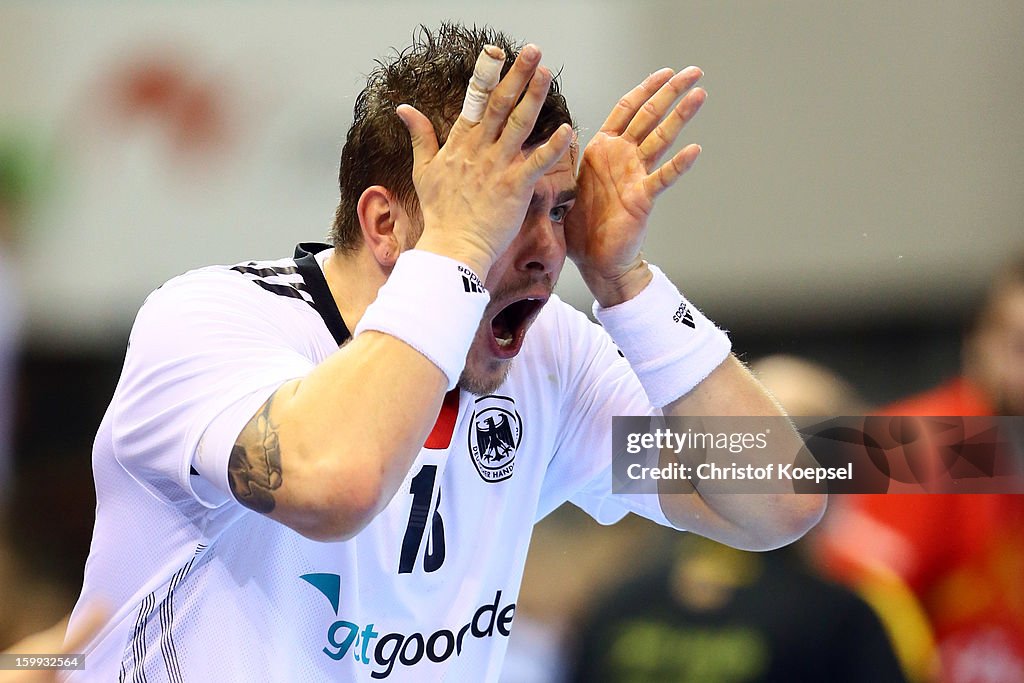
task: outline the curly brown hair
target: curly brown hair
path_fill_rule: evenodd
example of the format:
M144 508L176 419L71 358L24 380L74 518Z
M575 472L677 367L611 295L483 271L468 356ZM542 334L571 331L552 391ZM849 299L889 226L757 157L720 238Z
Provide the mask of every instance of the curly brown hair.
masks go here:
M339 175L340 197L331 234L334 245L338 250L353 251L362 240L357 213L357 204L364 189L378 184L389 189L408 211L415 212L418 208L412 177L412 151L409 133L394 110L402 102L413 106L429 118L442 145L452 124L460 113L464 96L478 56L485 44L496 45L504 51L506 60L502 73L507 73L523 45L491 27L476 28L445 22L435 32L422 25L413 33L413 44L389 58L377 60L377 67L368 75L366 86L356 99L353 122L342 150ZM528 148L546 141L562 123L574 123L555 77L534 127L524 146Z

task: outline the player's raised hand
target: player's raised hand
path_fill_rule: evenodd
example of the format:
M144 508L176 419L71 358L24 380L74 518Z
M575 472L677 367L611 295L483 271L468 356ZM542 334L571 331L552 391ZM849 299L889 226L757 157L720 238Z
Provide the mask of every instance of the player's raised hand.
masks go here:
M521 148L532 131L553 79L550 70L540 65L541 52L534 44L524 47L504 78L498 81L505 57L501 50L489 45L481 55L462 113L455 122L442 148L439 143L428 117L409 105L399 105L397 113L410 132L414 154L413 179L424 221L424 233L417 246L460 258L484 277L495 259L505 250L523 223L535 183L567 152L573 136L570 125L563 125L546 141L526 156Z
M578 180L578 199L567 217L566 236L568 253L577 265L591 290L602 305L608 306L630 298L640 291L649 279L640 255L646 233L647 221L658 195L673 185L694 163L701 150L697 144L687 145L662 164L661 159L673 145L684 125L692 119L706 99L706 92L694 85L704 75L698 67L689 67L678 73L666 68L652 74L619 101L583 154Z

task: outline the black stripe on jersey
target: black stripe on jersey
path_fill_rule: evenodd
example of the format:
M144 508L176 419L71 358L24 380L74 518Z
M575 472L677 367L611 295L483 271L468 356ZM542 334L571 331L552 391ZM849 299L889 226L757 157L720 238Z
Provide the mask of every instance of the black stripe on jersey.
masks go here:
M298 299L306 302L306 300L298 289L291 285L275 284L267 282L263 280L256 279L250 281L265 290L272 293L283 296ZM313 306L312 302L310 305Z
M271 277L275 275L285 275L297 273L297 268L293 266L286 266L258 267L257 262L250 261L249 263L243 265L241 264L233 266L230 270L255 275L261 277Z
M133 683L146 683L145 665L146 647L146 627L151 613L155 605L155 594L151 592L141 603L131 643L133 662Z
M316 254L331 247L330 245L319 243L301 243L296 246L294 257L297 269L302 276L313 299L313 307L320 315L339 347L352 336L343 319L338 309L323 273L315 258Z
M253 276L250 281L267 291L271 293L291 298L297 298L309 303L311 297L304 282L269 282L263 278L271 278L277 276L293 275L298 273L298 268L294 266L275 266L259 267L257 262L251 261L246 264L233 265L230 270L245 275Z
M161 632L160 641L160 647L169 680L173 683L184 683L183 680L173 639L173 623L174 617L173 606L174 590L187 574L191 568L195 558L193 558L174 575L170 582L166 596L159 607Z

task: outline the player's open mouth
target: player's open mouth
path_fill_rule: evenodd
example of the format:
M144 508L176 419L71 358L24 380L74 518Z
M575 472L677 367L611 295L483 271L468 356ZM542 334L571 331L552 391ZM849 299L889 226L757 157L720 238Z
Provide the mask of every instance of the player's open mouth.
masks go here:
M519 352L527 329L531 320L535 317L546 302L546 297L528 297L512 302L499 311L491 320L492 353L500 358L512 358Z

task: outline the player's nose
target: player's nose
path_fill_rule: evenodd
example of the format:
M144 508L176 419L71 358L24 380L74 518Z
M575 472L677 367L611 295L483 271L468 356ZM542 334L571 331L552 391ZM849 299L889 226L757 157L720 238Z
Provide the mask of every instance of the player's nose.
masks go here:
M560 271L566 256L565 240L561 225L554 222L546 216L528 216L520 236L523 241L517 259L517 267L521 270L554 274Z

